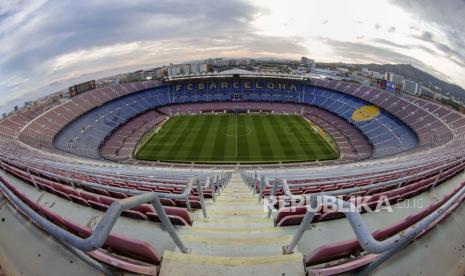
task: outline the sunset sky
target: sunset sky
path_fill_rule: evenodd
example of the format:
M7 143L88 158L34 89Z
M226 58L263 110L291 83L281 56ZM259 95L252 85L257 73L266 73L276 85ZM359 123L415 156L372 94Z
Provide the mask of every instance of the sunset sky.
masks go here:
M409 63L442 79L465 87L465 2L461 0L436 1L432 0L288 0L252 0L248 1L226 0L158 0L122 1L108 0L82 1L60 0L1 0L0 6L0 106L9 106L19 100L35 98L66 87L75 82L166 64L211 57L265 57L298 58L306 56L322 61L335 61L361 63Z

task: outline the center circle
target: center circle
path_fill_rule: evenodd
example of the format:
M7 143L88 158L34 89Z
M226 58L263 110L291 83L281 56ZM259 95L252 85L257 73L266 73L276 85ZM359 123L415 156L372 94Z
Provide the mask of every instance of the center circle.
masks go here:
M223 127L222 129L222 133L226 136L233 137L237 137L248 136L252 131L253 130L249 127L240 125L237 125L237 128L232 129L228 129L228 127Z

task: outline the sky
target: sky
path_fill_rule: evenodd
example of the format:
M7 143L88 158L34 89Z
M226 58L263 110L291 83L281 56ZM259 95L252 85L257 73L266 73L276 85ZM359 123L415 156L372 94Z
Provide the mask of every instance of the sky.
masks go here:
M213 57L270 57L298 59L303 55L322 62L370 63L409 63L442 79L465 87L465 0L286 0L125 0L0 0L0 111L11 110L13 105L63 89L78 82L161 65Z

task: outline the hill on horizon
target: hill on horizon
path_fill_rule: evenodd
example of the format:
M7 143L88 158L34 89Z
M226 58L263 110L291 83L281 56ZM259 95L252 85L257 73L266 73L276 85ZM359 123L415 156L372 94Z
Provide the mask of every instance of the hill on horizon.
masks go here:
M371 71L376 71L382 73L388 72L392 72L403 76L408 79L413 80L423 85L428 87L432 87L436 86L441 90L440 93L447 96L454 96L454 98L463 102L465 101L465 89L457 85L441 80L434 76L413 66L409 64L353 64L361 67L367 67Z

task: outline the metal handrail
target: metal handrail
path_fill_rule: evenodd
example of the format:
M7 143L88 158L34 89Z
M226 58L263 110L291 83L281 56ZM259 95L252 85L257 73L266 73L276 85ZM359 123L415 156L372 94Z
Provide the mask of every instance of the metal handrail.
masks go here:
M95 229L90 236L84 239L64 230L53 223L44 218L23 202L0 181L0 187L11 201L18 208L38 225L53 237L72 253L83 261L106 275L113 275L114 273L104 265L96 262L81 251L92 251L98 249L103 245L117 220L123 211L134 207L146 202L150 202L156 211L160 219L162 225L162 229L166 230L174 242L181 252L186 253L189 251L183 244L166 214L160 201L161 197L170 198L181 197L185 195L160 194L153 192L136 195L129 198L115 200L105 213ZM194 181L199 192L200 202L205 219L207 216L203 192L203 186L199 179L194 179L188 183L188 187L183 194L189 195ZM220 186L230 179L231 173L220 176L216 176L218 181L222 180ZM99 186L99 184L81 182L79 184L90 186ZM211 181L211 185L216 185L219 183ZM3 162L0 161L2 168L5 169ZM28 172L35 183L34 177Z
M73 183L77 183L82 186L101 189L133 195L138 195L143 194L148 192L144 191L115 187L106 185L79 180L53 173L52 173L38 169L28 169L30 178L34 183L36 182L33 175L32 176L31 171L38 172L42 174L54 177L60 177L62 180L70 182L74 187ZM181 199L186 201L186 206L189 211L193 211L192 210L189 199L192 189L194 183L196 183L196 187L198 190L202 211L205 218L207 213L206 208L204 201L205 201L203 193L203 186L197 178L196 178L189 181L185 187L185 191L181 194L177 194L159 193L155 192L159 198L174 199ZM0 163L4 166L3 162L0 159ZM37 184L34 184L36 187L37 189Z
M419 165L418 166L410 167L407 169L397 169L387 172L379 172L375 173L365 176L356 175L344 176L340 176L343 178L332 180L320 181L314 182L310 182L295 184L289 184L295 187L299 187L304 185L307 186L325 185L330 184L335 184L350 181L348 182L364 180L373 178L386 175L387 173L389 174L393 174L396 172L404 172L412 170L417 170L426 166L430 165L434 165L438 163L442 163L439 161L437 162ZM449 161L450 159L446 160Z
M345 201L333 196L319 195L327 203L337 208L341 207L340 211L346 216L357 239L364 250L370 253L379 254L392 250L398 245L405 242L411 241L427 227L437 219L453 205L463 196L465 195L465 186L464 186L446 202L440 207L414 225L393 236L382 241L376 240L372 235L361 215L353 203ZM285 246L285 254L291 254L297 245L305 231L311 230L312 226L311 223L315 215L315 210L318 208L310 208L306 213L303 220L289 245ZM315 195L312 202L318 202Z
M83 251L89 252L100 248L105 242L117 220L123 211L133 208L147 202L151 203L160 219L163 229L167 231L179 249L184 253L188 253L188 251L176 233L174 227L166 214L160 201L160 198L157 193L151 192L133 196L128 198L115 200L106 211L90 236L86 238L82 238L71 233L49 221L37 213L31 208L23 202L0 181L0 187L13 202L17 206L29 217L33 219L39 226L58 239L66 243Z
M297 197L297 195L293 195L290 191L289 187L286 180L281 179L276 179L272 186L272 190L269 197L268 204L268 210L267 217L270 218L273 211L273 206L271 203L274 201L272 200L276 193L276 191L278 184L279 183L282 187L286 196L293 197Z
M207 213L204 198L203 191L203 187L199 180L200 179L196 179L195 181L197 188L200 200L200 203L204 219L205 218L207 218ZM187 198L187 200L186 203L188 200Z
M128 181L132 183L152 186L173 187L184 187L186 183L172 184L161 183L155 182L151 182L136 180L131 179L131 180L124 179L111 177L102 175L97 175L85 173L80 171L72 170L68 169L67 172L72 172L87 175L100 179L106 179L114 181ZM34 168L37 170L45 171L47 171L39 168ZM55 174L61 177L62 176L64 176L60 174ZM15 165L21 166L21 164L14 163L17 164ZM7 161L9 162L13 161L11 159ZM20 159L15 159L18 160ZM23 162L25 161L20 161Z
M149 182L137 180L126 180L107 176L101 175L96 176L94 175L90 175L97 177L95 178L107 179L117 181L130 181L131 183L140 184L145 184L151 186L173 187L181 188L186 186L186 183L170 184L154 182ZM205 185L203 185L203 189L208 188L213 189L215 184L216 183L211 183L210 178L210 176L208 176L205 181ZM34 169L42 172L46 172L50 174L54 174L57 177L63 178L65 176L61 174L57 174L49 171L37 168ZM73 172L82 173L82 172L74 170L68 170L68 172ZM1 158L0 157L0 162L2 162ZM18 164L14 164L19 166L21 166Z
M331 195L333 196L346 194L360 191L369 190L375 188L383 187L397 184L421 177L425 175L439 171L442 174L444 168L451 167L455 166L464 162L465 158L463 158L450 163L446 164L436 168L432 170L425 171L414 175L408 176L386 181L373 184L369 184L357 187L324 192L316 193L312 195ZM282 185L283 182L278 180L273 183L272 188L272 194L269 196L274 196L278 185ZM296 195L288 194L288 196L298 196ZM293 187L297 187L294 184Z
M263 195L264 190L267 185L271 185L269 183L268 177L266 175L262 177L260 181L259 192L259 202L261 202Z
M62 170L71 171L79 173L88 174L96 176L109 177L101 173L101 170L97 173L93 167L89 168L86 167L87 170L80 170L79 167L73 168L72 163L66 164L57 163L45 160L43 162L33 161L16 156L8 156L0 154L0 158L8 160L17 160L23 163L27 163L36 166L40 166L46 164L47 166L56 168ZM158 173L163 172L162 176L157 178L170 179L174 179L173 175L178 176L179 172L173 171L163 171L160 169L155 168L155 171L148 171L146 170L140 171L146 173L150 172L151 175L139 174L131 174L126 171L122 175L120 172L119 167L113 167L116 171L111 170L106 172L108 174L115 174L126 179L136 179L142 177L149 178L154 178ZM111 169L113 166L102 166L102 169ZM188 180L189 176L186 171L186 177ZM84 165L79 163L76 165ZM202 174L207 174L206 172Z
M420 177L423 175L432 173L433 171L426 171L419 174L413 176L409 176L383 182L372 184L365 185L363 186L345 189L341 189L333 191L323 192L310 194L310 197L317 195L323 195L334 196L347 194L360 191L369 190L375 188L389 186L404 182L413 179ZM273 197L275 196L278 185L283 188L284 194L292 199L293 197L298 199L302 197L302 195L296 195L292 194L286 180L284 179L275 179L272 188L269 198L269 203L273 202ZM462 160L456 160L453 165L449 164L441 166L440 168L436 168L435 172L436 171L439 170L439 174L437 176L433 186L436 185L439 178L443 173L444 167L448 166L452 167L458 164L462 163ZM271 217L273 210L273 205L269 204L267 217ZM261 185L266 186L262 182Z
M294 184L289 184L293 187L306 187L314 185L327 184L333 184L341 182L345 182L348 180L336 180L334 181L330 181L310 183ZM403 178L408 177L417 177L425 174L425 173L437 171L446 167L450 165L452 163L448 162L449 163L438 166L426 171L412 175L406 176ZM464 162L465 158L463 156L461 159L457 159L452 162L456 163ZM349 179L350 181L354 181L356 179ZM361 178L362 180L366 178ZM371 177L367 177L368 179ZM398 178L396 179L401 179L399 178Z
M396 245L391 249L386 251L378 256L375 260L368 265L361 271L357 275L364 276L368 276L374 270L386 261L408 245L410 243L410 239L400 243Z
M105 275L113 276L114 275L120 275L111 270L105 265L93 259L93 258L86 254L82 251L66 243L55 238L54 239L69 251L84 262L94 268L101 272Z
M431 158L427 160L415 159L414 161L410 160L398 160L398 158L393 158L384 160L382 159L376 159L376 163L365 161L362 163L352 163L349 167L338 171L349 171L351 174L340 174L339 172L329 171L322 171L321 174L315 172L321 177L328 177L329 174L332 178L335 175L343 177L352 177L354 173L359 174L361 170L365 173L375 173L379 174L387 170L389 171L393 170L400 170L409 169L420 166L424 166L430 164L440 162L447 162L455 158L459 158L463 157L465 152L458 152L456 151L436 156L432 160ZM294 174L308 174L306 166L301 168L302 169L290 170L293 172L290 176ZM338 165L333 166L329 166L329 169L341 167ZM267 176L273 176L276 174L270 171ZM279 177L286 177L286 175L279 174ZM376 169L371 166L376 164ZM429 153L430 149L424 152ZM317 169L319 172L320 168Z
M135 189L131 189L123 188L107 185L80 180L46 171L34 168L29 171L42 174L51 177L58 177L62 180L72 183L76 183L83 186L102 189L110 191L120 192L133 195L137 195L148 192ZM176 194L158 193L160 198L180 199L184 199L190 194L192 187L192 179L185 187L183 194Z

